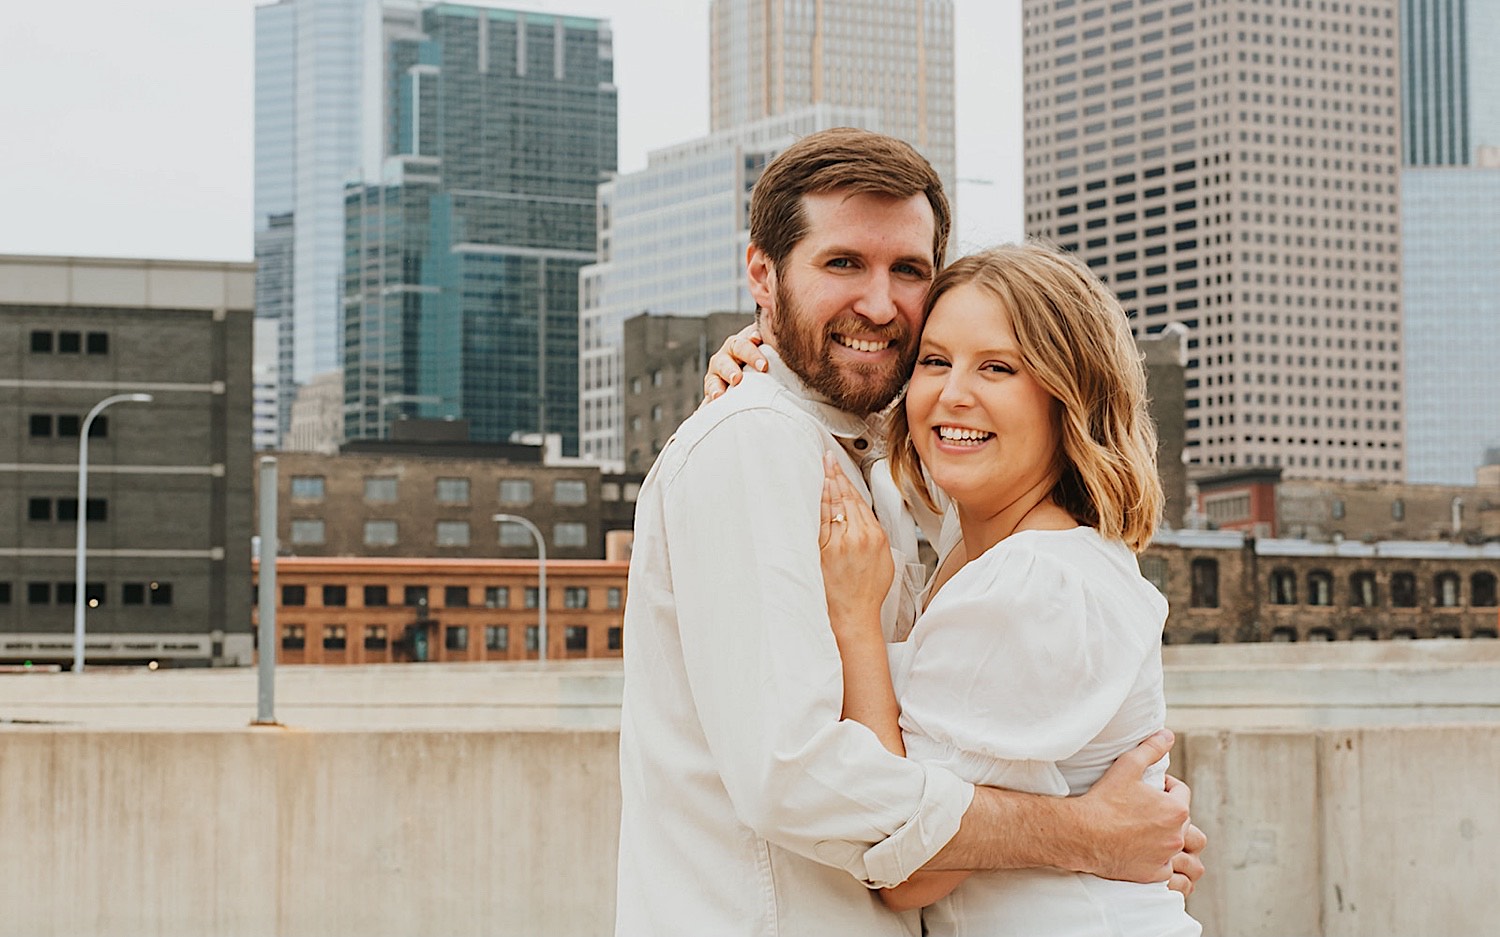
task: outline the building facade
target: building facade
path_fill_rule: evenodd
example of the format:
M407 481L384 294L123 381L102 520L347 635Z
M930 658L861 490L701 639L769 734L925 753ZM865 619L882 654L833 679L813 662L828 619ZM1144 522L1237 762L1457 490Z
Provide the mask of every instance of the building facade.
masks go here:
M1496 638L1500 622L1497 579L1500 574L1500 542L1477 545L1391 541L1320 543L1301 540L1253 539L1233 531L1179 531L1160 534L1140 557L1141 573L1165 593L1171 609L1164 635L1165 643L1239 643L1269 641L1397 640L1423 638Z
M1408 436L1408 481L1427 484L1469 485L1487 450L1500 446L1500 373L1496 366L1500 354L1500 205L1500 158L1491 166L1411 167L1403 171L1404 326ZM1496 83L1496 99L1500 101L1500 83Z
M578 452L579 269L595 259L595 189L616 167L616 95L612 80L612 37L604 21L447 4L422 9L415 33L391 36L386 47L385 120L390 131L380 179L346 189L345 349L346 437L384 438L393 422L405 418L464 418L480 441L505 441L517 433L560 434L566 452Z
M1025 183L1027 231L1076 252L1115 289L1139 332L1152 333L1175 321L1188 328L1184 441L1191 471L1214 471L1265 465L1284 468L1285 476L1400 481L1406 470L1402 377L1397 0L1374 0L1356 7L1298 0L1284 7L1251 0L1173 3L1168 0L1024 0Z
M1488 0L1401 0L1401 60L1404 160L1408 166L1448 166L1477 164L1481 147L1500 147L1500 65L1490 53L1500 45L1500 8Z
M694 141L649 153L646 169L618 176L598 187L598 261L580 270L580 455L601 465L617 469L625 464L623 322L639 313L696 316L725 311L754 312L745 278L750 192L768 162L799 137L827 128L852 125L881 129L876 111L819 105L725 130Z
M342 664L526 660L540 657L539 576L536 560L379 559L371 558L312 559L283 557L276 563L278 663ZM624 604L628 562L548 560L547 569L547 660L621 657Z
M250 264L7 256L0 261L0 508L12 521L0 527L0 662L72 663L77 519L82 511L87 529L86 663L248 664L251 654L249 567L251 504L251 342L255 270ZM89 433L89 480L86 504L78 505L79 436L87 414L107 397L134 393L150 394L151 402L119 402L100 412Z
M818 104L875 109L882 130L909 142L933 163L949 193L956 192L953 3L947 0L715 0L710 5L710 84L711 130L722 131Z

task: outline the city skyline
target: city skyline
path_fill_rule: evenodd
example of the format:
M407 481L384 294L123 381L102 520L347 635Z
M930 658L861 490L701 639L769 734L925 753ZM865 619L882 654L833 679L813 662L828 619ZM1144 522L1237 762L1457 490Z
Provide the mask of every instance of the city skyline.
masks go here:
M127 7L95 0L62 6L34 4L12 10L0 42L0 73L26 78L27 93L0 100L0 118L19 142L0 157L7 178L28 180L5 194L0 253L83 256L250 260L253 256L254 9L249 0L142 0ZM960 225L956 246L968 250L1021 235L1020 33L1019 0L955 0ZM709 131L708 0L620 3L603 0L484 0L482 5L605 18L613 25L620 104L620 170L643 169L648 151L700 137Z

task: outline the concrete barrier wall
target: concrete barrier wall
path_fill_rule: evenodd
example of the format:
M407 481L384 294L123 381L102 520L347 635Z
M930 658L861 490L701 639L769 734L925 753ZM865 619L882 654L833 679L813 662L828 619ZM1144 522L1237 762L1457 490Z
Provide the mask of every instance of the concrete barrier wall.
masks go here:
M619 803L615 733L604 731L110 731L15 727L4 732L0 772L0 879L6 893L0 935L193 935L352 935L507 935L583 937L610 933ZM1189 731L1180 739L1176 767L1194 787L1194 819L1210 834L1209 875L1189 905L1210 937L1453 937L1497 932L1494 871L1500 860L1500 724L1349 729Z

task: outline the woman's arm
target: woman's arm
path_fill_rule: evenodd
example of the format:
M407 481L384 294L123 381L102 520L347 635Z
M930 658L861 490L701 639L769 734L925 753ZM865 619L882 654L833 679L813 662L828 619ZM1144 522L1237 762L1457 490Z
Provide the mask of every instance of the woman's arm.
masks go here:
M891 584L894 568L887 539L872 512L836 464L832 453L826 453L824 489L820 512L820 550L830 621L842 659L844 684L843 718L866 725L893 754L906 756L899 724L900 709L893 689L886 646L880 623L880 606ZM900 886L880 890L883 902L898 911L926 906L950 893L969 872L918 872Z

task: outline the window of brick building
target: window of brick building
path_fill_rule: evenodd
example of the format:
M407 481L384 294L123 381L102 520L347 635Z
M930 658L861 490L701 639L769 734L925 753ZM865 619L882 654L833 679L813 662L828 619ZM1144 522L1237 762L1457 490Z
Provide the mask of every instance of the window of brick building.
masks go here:
M325 480L323 476L298 476L294 475L291 479L291 496L293 500L314 501L321 501L325 496Z
M565 627L565 650L572 652L583 652L587 650L588 632L588 626L574 625Z
M105 332L88 332L85 341L85 349L88 354L99 355L109 354L109 334Z
M403 604L407 607L415 607L424 608L428 606L428 588L424 586L409 586L404 586L403 597Z
M282 634L282 650L303 650L306 644L305 629L304 625L288 625L283 627Z
M586 482L579 480L556 480L554 484L554 502L559 505L582 505L587 503L587 487Z
M468 628L460 626L450 626L445 629L444 637L446 649L450 651L466 651L468 647Z
M485 646L488 651L508 651L509 637L509 627L505 625L490 625L485 627Z
M436 479L436 499L439 503L452 504L466 504L469 500L469 478L445 477Z
M502 479L499 484L499 500L502 505L530 505L534 498L532 481L528 479Z
M1269 584L1270 590L1270 603L1277 605L1296 605L1296 573L1290 569L1284 568L1279 568L1271 571Z
M1317 570L1308 574L1308 604L1315 606L1331 606L1333 602L1332 592L1333 582L1331 574L1327 571Z
M1199 558L1191 561L1191 588L1190 605L1195 608L1219 608L1219 563L1213 559Z
M469 606L469 590L467 586L445 586L444 591L444 606L448 608L460 608Z
M343 651L347 649L347 630L345 626L340 624L325 625L322 634L322 645L324 650L331 651Z
M363 646L366 651L383 651L388 648L389 640L386 626L377 624L365 626L363 640Z
M46 582L28 582L27 587L27 600L29 605L45 605L51 603L51 584Z
M436 546L457 547L467 547L470 542L470 529L467 521L441 520L436 522L435 539Z
M291 541L295 544L322 544L325 540L325 525L323 519L292 519L291 524Z
M327 607L343 607L347 605L347 587L342 585L323 585L322 590L322 604Z
M621 608L623 604L623 589L619 587L609 587L607 590L607 600L606 607L612 610Z
M1487 572L1478 572L1471 575L1470 581L1471 595L1470 604L1474 607L1495 607L1500 603L1497 599L1497 578L1495 574Z
M585 587L570 586L564 588L564 607L571 609L587 609L589 604L589 589Z
M368 607L383 607L388 606L389 602L388 586L383 585L365 585L363 589L363 606Z
M1375 573L1368 571L1356 571L1350 575L1350 604L1355 607L1363 607L1368 608L1378 606L1378 594Z
M1457 607L1461 604L1460 585L1460 579L1457 573L1450 571L1445 571L1437 574L1434 578L1434 604L1439 607Z
M1408 572L1397 572L1391 576L1391 599L1393 607L1406 608L1415 608L1418 604L1417 588L1415 574Z
M281 604L284 606L306 606L306 585L284 585L282 588L282 599Z
M623 628L619 626L612 626L608 628L607 637L607 650L616 651L622 650L623 644Z
M386 503L397 501L397 478L393 476L375 476L364 478L364 497L367 502Z
M558 547L582 547L587 545L587 528L585 524L574 522L562 522L554 525L553 532L553 544Z
M395 546L398 541L398 523L393 520L367 520L364 525L364 543L368 546Z
M510 600L509 587L503 586L486 586L485 591L485 607L490 608L508 608Z

